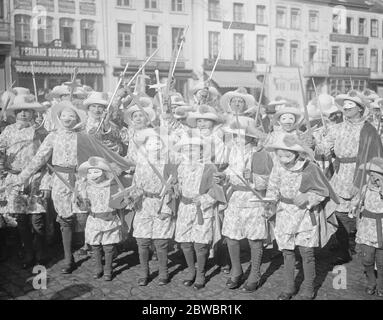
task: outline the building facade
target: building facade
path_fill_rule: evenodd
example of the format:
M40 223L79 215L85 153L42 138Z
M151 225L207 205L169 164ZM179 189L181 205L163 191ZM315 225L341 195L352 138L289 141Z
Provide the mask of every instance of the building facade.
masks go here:
M155 70L159 70L161 81L168 77L173 51L179 38L185 31L185 42L174 72L176 80L175 86L177 91L182 93L187 98L190 86L193 81L192 62L192 48L194 44L192 40L192 1L182 0L112 0L103 2L103 8L105 27L106 76L107 90L112 91L117 83L118 78L129 61L127 78L133 76L144 62L155 50L159 49L157 54L146 66L144 72L146 76L140 78L148 94L154 96L156 91L148 87L156 83Z
M14 44L12 52L12 72L18 86L29 87L33 92L32 71L35 75L38 89L40 95L53 87L71 79L74 69L77 68L77 78L81 79L82 83L91 86L97 90L103 90L103 78L105 74L104 63L104 54L102 14L101 5L104 1L100 0L13 0L11 7L11 26L14 33Z
M10 59L11 52L12 40L10 24L10 0L0 0L0 92L6 89L8 85L10 85L12 81L11 78L11 57Z

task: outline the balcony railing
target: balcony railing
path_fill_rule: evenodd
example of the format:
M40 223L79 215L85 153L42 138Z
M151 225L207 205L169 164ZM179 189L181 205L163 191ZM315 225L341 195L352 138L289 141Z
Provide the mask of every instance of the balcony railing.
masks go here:
M371 69L370 68L366 68L346 67L338 67L330 66L329 71L329 75L348 76L353 76L370 77L371 73Z
M11 23L7 22L0 21L0 42L9 42L11 41L10 28L10 24Z
M309 62L304 63L304 74L306 77L310 77L314 76L319 77L327 77L329 73L329 66L330 66L329 62L325 61L313 61Z
M236 29L243 30L254 31L255 29L255 25L254 23L238 22L232 22L231 29ZM228 29L230 26L231 22L227 21L224 21L223 23L223 27L224 29Z
M59 12L62 13L70 13L75 14L76 10L76 8L75 1L67 0L60 0L59 3Z
M253 71L254 67L254 61L250 60L234 60L220 59L218 62L216 70L219 71L219 70L228 71ZM205 59L204 62L204 69L208 70L212 70L214 66L215 60L216 59Z
M364 36L357 36L345 34L339 34L333 33L331 34L330 35L330 41L335 42L355 43L356 44L368 44L369 42L369 38Z
M94 2L88 1L81 1L80 4L80 14L87 15L96 15L96 5Z

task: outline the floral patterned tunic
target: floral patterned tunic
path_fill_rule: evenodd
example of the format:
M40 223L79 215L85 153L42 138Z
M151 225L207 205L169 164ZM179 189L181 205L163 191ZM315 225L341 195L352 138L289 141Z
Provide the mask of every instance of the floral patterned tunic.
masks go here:
M109 201L111 197L111 180L107 180L97 184L89 182L79 188L84 197L90 200L91 208L91 212L96 214L103 213L110 213L114 216L113 220L109 221L96 217L93 217L91 213L87 220L85 230L85 242L92 246L105 245L110 245L119 243L122 239L121 228L122 223L115 209L111 208L109 205Z
M295 246L312 247L319 247L319 220L316 214L317 226L313 226L309 214L306 209L301 209L293 204L287 204L283 202L279 202L277 206L276 215L276 223L274 232L280 250L294 250ZM288 199L293 199L301 194L299 190L301 185L303 169L305 161L298 161L296 165L291 169L287 169L278 163L275 163L269 181L266 197L278 201L282 197ZM309 204L312 208L317 205L325 198L314 193L308 192L309 200Z
M37 133L33 125L23 126L19 123L7 126L0 136L0 148L5 149L6 159L5 167L10 170L4 180L4 185L16 184L18 180L18 174L30 163L37 151L41 143ZM5 192L5 197L7 201L7 206L2 210L8 213L15 214L27 213L30 214L46 212L46 205L38 197L39 189L46 189L45 185L49 183L49 176L44 170L30 177L28 184L30 191L27 195L23 194L24 187L15 187Z
M204 222L202 226L198 224L197 208L195 204L186 204L181 201L178 211L177 221L176 222L175 241L179 243L191 243L210 244L213 240L213 228L214 206L217 201L208 194L200 195L200 187L205 169L205 165L200 163L193 163L183 162L178 168L178 178L180 189L182 196L191 199L198 197L200 197L202 214Z
M50 160L51 155L52 157L52 165L75 170L77 167L77 134L76 132L60 129L60 130L50 133L41 145L35 156L33 158L27 165L19 176L19 181L24 182ZM69 218L73 216L75 212L80 212L79 208L73 203L73 193L54 173L53 175L51 184L52 188L52 197L56 211L61 218ZM70 173L59 173L66 181L70 181Z
M321 140L317 142L316 151L326 156L330 156L333 149L337 158L356 158L358 153L360 137L360 134L365 122L364 120L357 123L352 123L346 120L342 123L336 124L330 127L327 135ZM330 182L335 191L340 198L340 205L337 206L336 211L343 212L347 212L351 209L350 202L352 196L351 192L353 187L353 182L356 164L356 163L340 163L339 168L339 172L335 172Z
M264 217L264 207L259 203L253 203L249 200L255 197L252 192L244 191L234 191L229 201L228 207L225 212L222 231L222 235L235 240L249 239L252 240L263 240L268 238L268 232L267 223ZM256 149L247 144L243 159L239 150L233 149L230 154L229 163L229 167L226 172L230 179L231 184L230 188L241 187L245 186L233 172L233 171L242 177L244 169L251 169L252 159L253 155L256 151ZM261 191L265 191L267 187L268 176L260 176L252 173L253 179L252 188Z
M175 228L175 218L172 214L170 209L166 204L168 199L167 195L162 203L158 197L150 196L153 195L158 195L161 193L163 186L161 181L149 165L146 159L142 158L137 164L132 185L136 187L138 192L138 196L142 197L139 204L139 208L136 212L133 223L133 235L135 238L154 239L170 239L173 237ZM164 172L165 164L151 161L151 162L158 170L162 175ZM160 219L160 213L165 213L167 214L165 219Z
M375 219L367 218L362 216L358 223L358 230L356 236L356 243L361 244L367 245L372 247L379 248L378 242L377 229L377 223ZM383 219L383 200L380 193L378 189L370 185L367 190L364 202L364 208L369 211L375 213L380 214ZM353 198L353 203L358 202L358 197ZM362 194L364 193L366 186L365 186ZM382 223L382 229L383 227L383 221Z

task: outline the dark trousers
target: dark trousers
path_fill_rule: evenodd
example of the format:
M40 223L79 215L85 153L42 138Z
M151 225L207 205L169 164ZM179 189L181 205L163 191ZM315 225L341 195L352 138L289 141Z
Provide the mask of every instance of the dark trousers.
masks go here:
M381 292L383 292L383 249L377 249L374 247L365 245L361 245L362 262L366 273L368 283L368 287L373 289L376 288ZM377 276L376 278L375 271L375 262L377 267Z
M98 246L92 246L92 248L94 263L95 268L94 271L95 274L99 274L104 273L104 275L112 276L112 271L113 256L115 245L100 245ZM104 252L105 260L105 264L103 269L102 262L102 251Z
M150 239L136 238L137 242L139 254L140 263L141 267L141 278L149 278L150 273L149 266L149 262L150 250L152 243L153 243L157 253L159 266L159 279L168 279L169 275L168 274L168 251L169 239Z
M44 259L45 248L45 213L40 214L19 214L16 216L17 224L17 228L24 250L25 254L24 258L25 262L30 262L34 260L35 257L38 262Z
M209 252L209 245L196 243L181 243L181 247L184 254L185 258L188 268L188 275L186 280L194 281L195 278L195 284L205 284L206 280L205 274L206 270L206 266L208 258ZM197 265L197 271L195 265L195 260L194 256L196 253Z
M339 257L347 260L351 259L352 253L355 249L355 235L357 230L356 227L356 218L350 218L347 213L341 212L336 212L336 216L338 221L339 226L336 233L336 238L339 245Z
M316 276L315 265L315 261L314 248L303 247L299 247L299 250L302 257L302 261L304 277L304 281L302 285L303 292L302 293L303 295L312 296L314 295L314 281ZM296 289L295 284L295 268L296 256L294 250L283 250L284 262L285 291L288 293L295 293Z
M75 223L75 219L71 217L72 218L65 218L59 217L58 216L57 221L60 225L60 227L64 252L64 266L65 268L70 267L72 267L74 263L74 258L72 252L72 242L73 234Z
M262 260L263 252L263 241L258 241L248 240L251 252L251 271L248 279L248 283L255 283L261 280L261 276L260 269ZM243 271L240 259L240 241L231 239L227 239L227 243L232 266L231 275L232 278L238 277L242 275Z

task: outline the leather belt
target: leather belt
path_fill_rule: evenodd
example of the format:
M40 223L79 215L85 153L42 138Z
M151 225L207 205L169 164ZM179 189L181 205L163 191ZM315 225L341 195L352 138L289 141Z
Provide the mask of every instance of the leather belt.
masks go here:
M101 219L105 221L113 221L115 219L116 215L114 212L96 213L92 212L88 214L94 218L96 218Z
M380 214L374 213L365 209L362 213L362 217L363 217L376 220L376 224L378 243L379 248L383 248L383 237L382 226L383 214Z
M201 205L196 205L196 207L198 222L199 225L203 225L204 223L203 214L202 212ZM181 202L186 205L189 205L194 204L193 199L182 196L181 198Z
M335 172L338 173L340 168L340 165L341 163L346 164L352 164L357 162L357 158L355 157L346 158L342 158L336 157L334 163L333 162Z
M70 175L69 176L69 184L73 187L75 187L76 178L75 174L76 172L76 168L70 167L68 167L54 166L54 168L58 173L62 173Z
M294 199L286 198L281 196L280 198L280 202L290 205L294 205L295 203L294 204Z

